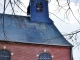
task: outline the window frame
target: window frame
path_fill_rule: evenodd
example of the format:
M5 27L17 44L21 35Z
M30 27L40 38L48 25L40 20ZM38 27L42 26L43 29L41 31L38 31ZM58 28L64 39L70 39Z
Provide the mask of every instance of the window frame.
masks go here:
M51 54L47 52L44 52L39 55L39 59L37 60L52 60ZM42 55L45 54L45 56L44 57L40 56ZM48 57L47 58L47 56L48 56Z
M11 58L11 53L7 50L4 49L0 50L0 59L5 60L10 60ZM1 54L2 54L2 55L1 56Z

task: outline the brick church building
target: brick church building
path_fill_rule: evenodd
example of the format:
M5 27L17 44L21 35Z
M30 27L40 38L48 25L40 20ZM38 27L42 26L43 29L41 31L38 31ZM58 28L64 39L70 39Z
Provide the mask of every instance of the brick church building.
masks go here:
M46 0L31 0L30 3L30 17L23 16L11 15L5 14L4 17L4 26L3 28L2 21L3 17L2 19L3 14L0 14L0 60L72 60L72 46L63 36L56 27L52 21L49 17L48 10L48 1Z

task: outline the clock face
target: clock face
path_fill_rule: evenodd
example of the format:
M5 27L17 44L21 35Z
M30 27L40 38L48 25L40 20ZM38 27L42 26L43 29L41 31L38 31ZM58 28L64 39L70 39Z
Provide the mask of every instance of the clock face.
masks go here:
M43 11L43 6L42 2L37 2L36 5L36 11L41 12Z

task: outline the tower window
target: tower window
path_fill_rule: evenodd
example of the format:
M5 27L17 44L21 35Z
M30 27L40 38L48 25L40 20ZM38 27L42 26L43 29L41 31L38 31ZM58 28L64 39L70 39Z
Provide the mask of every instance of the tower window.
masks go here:
M0 51L0 60L10 60L11 55L9 51L7 50L3 50L5 49L1 50Z
M39 60L52 60L51 55L49 53L43 52L45 53L41 53L39 56Z
M39 13L40 12L43 10L43 6L42 2L37 2L36 5L36 9Z

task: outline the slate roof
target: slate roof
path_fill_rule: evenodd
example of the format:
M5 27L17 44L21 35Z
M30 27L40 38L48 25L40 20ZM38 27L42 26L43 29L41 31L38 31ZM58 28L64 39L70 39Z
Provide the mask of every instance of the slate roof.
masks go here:
M7 39L5 39L3 31L2 22L2 14L0 14L0 40L3 41L10 41L15 42L28 43L41 44L52 45L67 46L72 46L63 36L58 30L55 26L54 24L40 23L36 22L38 23L34 22L31 22L30 18L28 17L23 16L9 15L5 14L4 19L4 28L6 36Z

